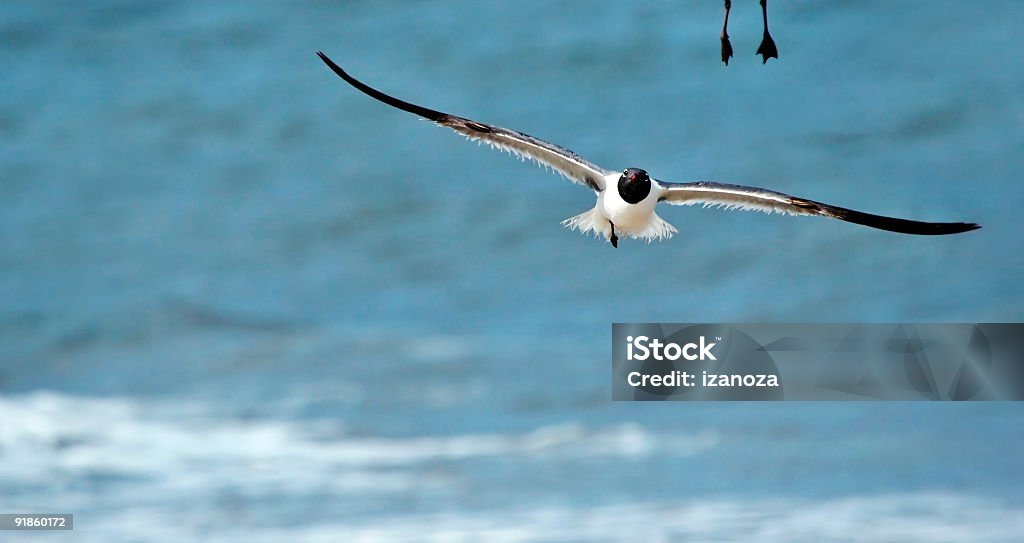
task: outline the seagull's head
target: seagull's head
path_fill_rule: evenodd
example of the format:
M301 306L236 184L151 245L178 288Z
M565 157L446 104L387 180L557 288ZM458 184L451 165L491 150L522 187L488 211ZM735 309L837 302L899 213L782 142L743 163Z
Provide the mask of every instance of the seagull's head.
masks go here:
M626 183L628 184L649 182L650 178L645 170L637 168L627 168L623 173L620 179L620 183Z
M646 171L638 168L627 168L622 174L619 179L618 186L618 191L623 200L630 204L634 204L638 203L646 198L650 192L651 188L651 180Z

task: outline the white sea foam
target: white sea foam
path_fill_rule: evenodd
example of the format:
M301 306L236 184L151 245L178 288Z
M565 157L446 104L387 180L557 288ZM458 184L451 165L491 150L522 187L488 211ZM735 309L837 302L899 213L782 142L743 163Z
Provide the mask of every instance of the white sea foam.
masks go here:
M211 481L245 481L247 488L303 488L305 484L335 492L393 492L425 483L403 471L423 464L505 456L542 459L603 457L634 458L655 454L692 455L713 447L718 440L711 432L664 440L635 424L624 424L595 429L574 423L547 426L520 433L405 437L399 438L349 435L315 422L287 420L244 420L216 418L197 409L174 405L142 403L125 399L80 398L48 393L0 398L0 481L28 483L47 480L68 481L91 474L148 480L166 489L189 490L211 485Z
M185 541L201 539L212 542L245 541L252 543L274 543L282 541L368 543L456 542L529 543L573 541L630 542L716 541L721 543L758 541L771 543L832 542L898 542L937 543L985 541L989 543L1016 542L1024 531L1024 509L975 497L944 493L911 493L853 497L827 500L728 500L660 502L588 507L545 507L511 508L479 513L446 512L437 514L376 517L367 520L340 522L318 517L302 524L277 527L248 527L234 518L217 527L208 519L184 519L176 511L153 508L128 508L91 520L90 525L77 534L80 541Z
M467 464L514 466L514 473L548 469L560 474L566 465L612 466L629 461L662 461L668 458L713 454L719 441L711 432L666 438L632 423L593 428L579 424L550 425L519 433L479 433L444 436L388 437L363 436L304 420L242 420L215 416L201 404L186 405L118 398L87 398L48 393L0 397L0 511L55 509L76 513L76 542L162 541L459 542L626 541L919 541L1015 541L1024 530L1024 508L989 497L940 491L859 495L821 499L786 497L708 497L681 492L675 498L591 500L572 489L564 500L552 501L556 493L536 493L526 489L491 488L490 466L465 472ZM512 501L474 502L494 496L516 496ZM39 541L57 541L61 533L38 534ZM316 507L320 495L338 507ZM507 474L494 480L503 485L519 477ZM397 506L404 499L430 506ZM548 484L537 478L523 484Z
M353 526L328 525L312 526L300 533L272 532L250 540L257 543L288 539L315 542L438 542L487 541L493 543L514 543L567 541L650 542L689 541L743 542L949 542L964 541L1015 542L1024 531L1024 510L973 497L942 493L912 493L823 500L724 500L634 504L584 508L539 508L504 510L482 515L448 514L390 519Z

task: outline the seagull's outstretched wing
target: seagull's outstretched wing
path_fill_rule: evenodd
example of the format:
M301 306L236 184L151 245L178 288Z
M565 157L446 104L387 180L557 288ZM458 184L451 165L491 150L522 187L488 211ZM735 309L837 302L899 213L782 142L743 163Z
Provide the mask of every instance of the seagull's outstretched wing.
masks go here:
M471 140L484 142L494 147L531 160L553 169L572 181L588 186L598 193L605 189L604 176L613 173L586 160L569 150L517 131L482 123L430 109L403 101L375 89L355 79L321 52L317 52L318 56L341 78L360 91L390 106L415 114L458 132Z
M677 205L703 204L707 206L719 206L727 208L795 215L805 215L829 217L874 228L900 233L922 235L940 235L960 233L980 228L976 223L932 223L875 215L847 209L764 189L711 182L679 183L668 183L657 181L662 190L660 200Z

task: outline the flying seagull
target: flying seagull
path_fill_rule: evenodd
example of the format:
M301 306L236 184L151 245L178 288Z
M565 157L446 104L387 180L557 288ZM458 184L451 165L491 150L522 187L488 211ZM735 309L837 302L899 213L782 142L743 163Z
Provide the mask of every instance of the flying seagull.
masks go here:
M517 131L479 122L416 105L390 96L355 79L322 53L317 55L339 76L358 90L388 105L419 116L451 129L473 141L483 142L493 147L547 166L574 182L588 187L596 193L597 201L594 208L561 222L571 229L603 236L616 248L620 235L650 241L670 237L678 231L655 213L655 206L661 202L677 205L699 204L744 210L830 217L875 228L906 234L931 235L955 234L976 229L980 226L972 223L930 223L868 214L764 189L712 182L670 183L652 179L646 171L634 167L615 172L596 165L567 149Z

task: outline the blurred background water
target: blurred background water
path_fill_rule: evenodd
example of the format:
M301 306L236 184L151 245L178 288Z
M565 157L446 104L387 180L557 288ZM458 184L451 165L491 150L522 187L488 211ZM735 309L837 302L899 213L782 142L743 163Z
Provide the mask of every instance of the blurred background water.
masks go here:
M339 2L4 2L0 15L0 512L75 512L74 533L16 534L23 541L671 541L689 538L723 541L1012 541L1024 532L1024 418L1017 404L611 404L608 342L611 322L959 322L1020 321L1024 315L1024 247L1019 218L1024 188L1024 67L1014 46L1024 20L1022 2L775 1L768 7L781 60L760 63L760 9L753 0L735 1L729 29L736 55L727 69L718 59L721 1ZM656 245L627 240L618 249L561 228L558 222L593 205L589 191L374 102L340 82L313 54L320 49L370 84L411 101L548 138L612 169L635 165L672 182L705 179L758 185L856 209L923 220L980 222L980 232L932 239L891 234L833 221L687 208L663 210L680 234Z

